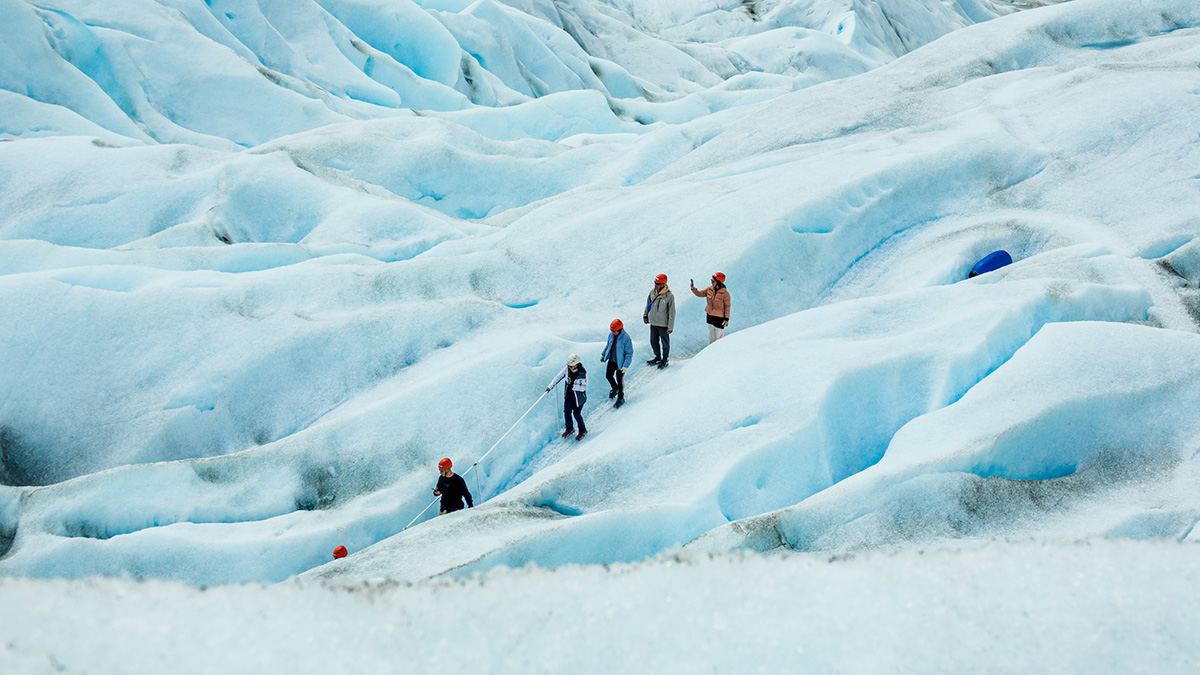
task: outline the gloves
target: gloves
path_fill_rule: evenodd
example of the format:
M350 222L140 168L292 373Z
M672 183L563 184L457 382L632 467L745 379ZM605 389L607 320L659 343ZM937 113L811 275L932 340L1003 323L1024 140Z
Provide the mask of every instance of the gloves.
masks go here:
M648 315L644 315L643 317L643 321L645 324L649 324Z
M727 328L729 322L728 319L725 319L722 324L722 329Z
M625 367L620 369L620 372L625 373L628 369L628 367Z

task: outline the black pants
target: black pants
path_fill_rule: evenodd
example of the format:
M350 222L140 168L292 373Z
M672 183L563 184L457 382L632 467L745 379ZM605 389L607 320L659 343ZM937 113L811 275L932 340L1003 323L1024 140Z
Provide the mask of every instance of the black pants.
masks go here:
M572 418L572 412L575 420L578 422L579 432L586 432L586 426L583 420L581 411L586 402L586 394L568 389L565 396L564 407L564 414L567 431L573 431L574 425Z
M615 360L609 359L606 373L606 377L612 389L616 389L618 398L623 399L623 377L624 373L619 369Z
M651 333L650 338L651 345L655 358L664 361L669 360L670 342L670 338L667 327L651 325L650 328Z

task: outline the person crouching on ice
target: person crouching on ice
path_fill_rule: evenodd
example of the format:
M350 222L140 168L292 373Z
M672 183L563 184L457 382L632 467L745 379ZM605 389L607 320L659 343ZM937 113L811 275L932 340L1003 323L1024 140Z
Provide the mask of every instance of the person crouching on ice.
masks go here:
M577 354L573 354L568 358L567 365L552 381L546 388L547 393L566 377L567 381L564 404L564 411L566 430L562 435L564 439L574 433L574 423L571 416L578 422L579 430L576 440L582 440L587 433L581 412L586 400L587 374Z
M731 302L730 295L724 284L726 276L722 273L718 272L713 275L710 287L699 290L692 283L691 290L695 296L706 298L706 321L709 331L709 345L723 335L724 330L728 325Z
M441 496L440 514L442 515L463 509L463 501L465 497L467 507L473 507L473 501L464 479L452 471L452 461L448 458L444 458L437 463L441 473L434 491L434 496Z
M606 346L602 353L601 362L607 361L606 377L611 387L609 395L610 399L617 398L613 408L619 408L624 402L624 396L623 383L624 375L632 361L633 348L631 339L628 334L623 328L623 323L618 319L614 319L610 325L610 332Z

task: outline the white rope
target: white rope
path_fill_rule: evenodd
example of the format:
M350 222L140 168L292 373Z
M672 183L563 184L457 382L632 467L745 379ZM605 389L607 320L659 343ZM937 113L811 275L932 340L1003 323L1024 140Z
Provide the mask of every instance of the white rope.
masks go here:
M403 528L402 528L401 532L405 531L410 527L431 507L438 502L440 498L436 497L428 506L427 506L409 523Z
M461 474L465 479L466 474L476 468L479 463L483 461L507 436L514 429L520 424L545 396L549 392L544 392L534 403L488 450L465 471ZM400 531L402 532L410 527L435 504L439 501L440 498L436 498ZM476 496L482 497L479 485L479 477L477 472L477 489Z
M472 470L481 462L506 438L509 433L519 425L545 396L548 392L544 392L534 403L485 453L464 472L464 476Z

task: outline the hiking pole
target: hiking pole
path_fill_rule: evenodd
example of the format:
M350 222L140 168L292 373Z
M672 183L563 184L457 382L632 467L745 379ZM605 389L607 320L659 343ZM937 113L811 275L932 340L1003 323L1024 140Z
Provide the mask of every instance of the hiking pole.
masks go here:
M495 449L504 438L530 413L548 392L544 392L534 403L485 453L462 474L464 476L476 467L491 451ZM438 502L438 498L436 498L427 506L411 521L400 531L403 532L413 525L418 519L436 503ZM481 495L481 491L478 473L477 474L477 494Z

